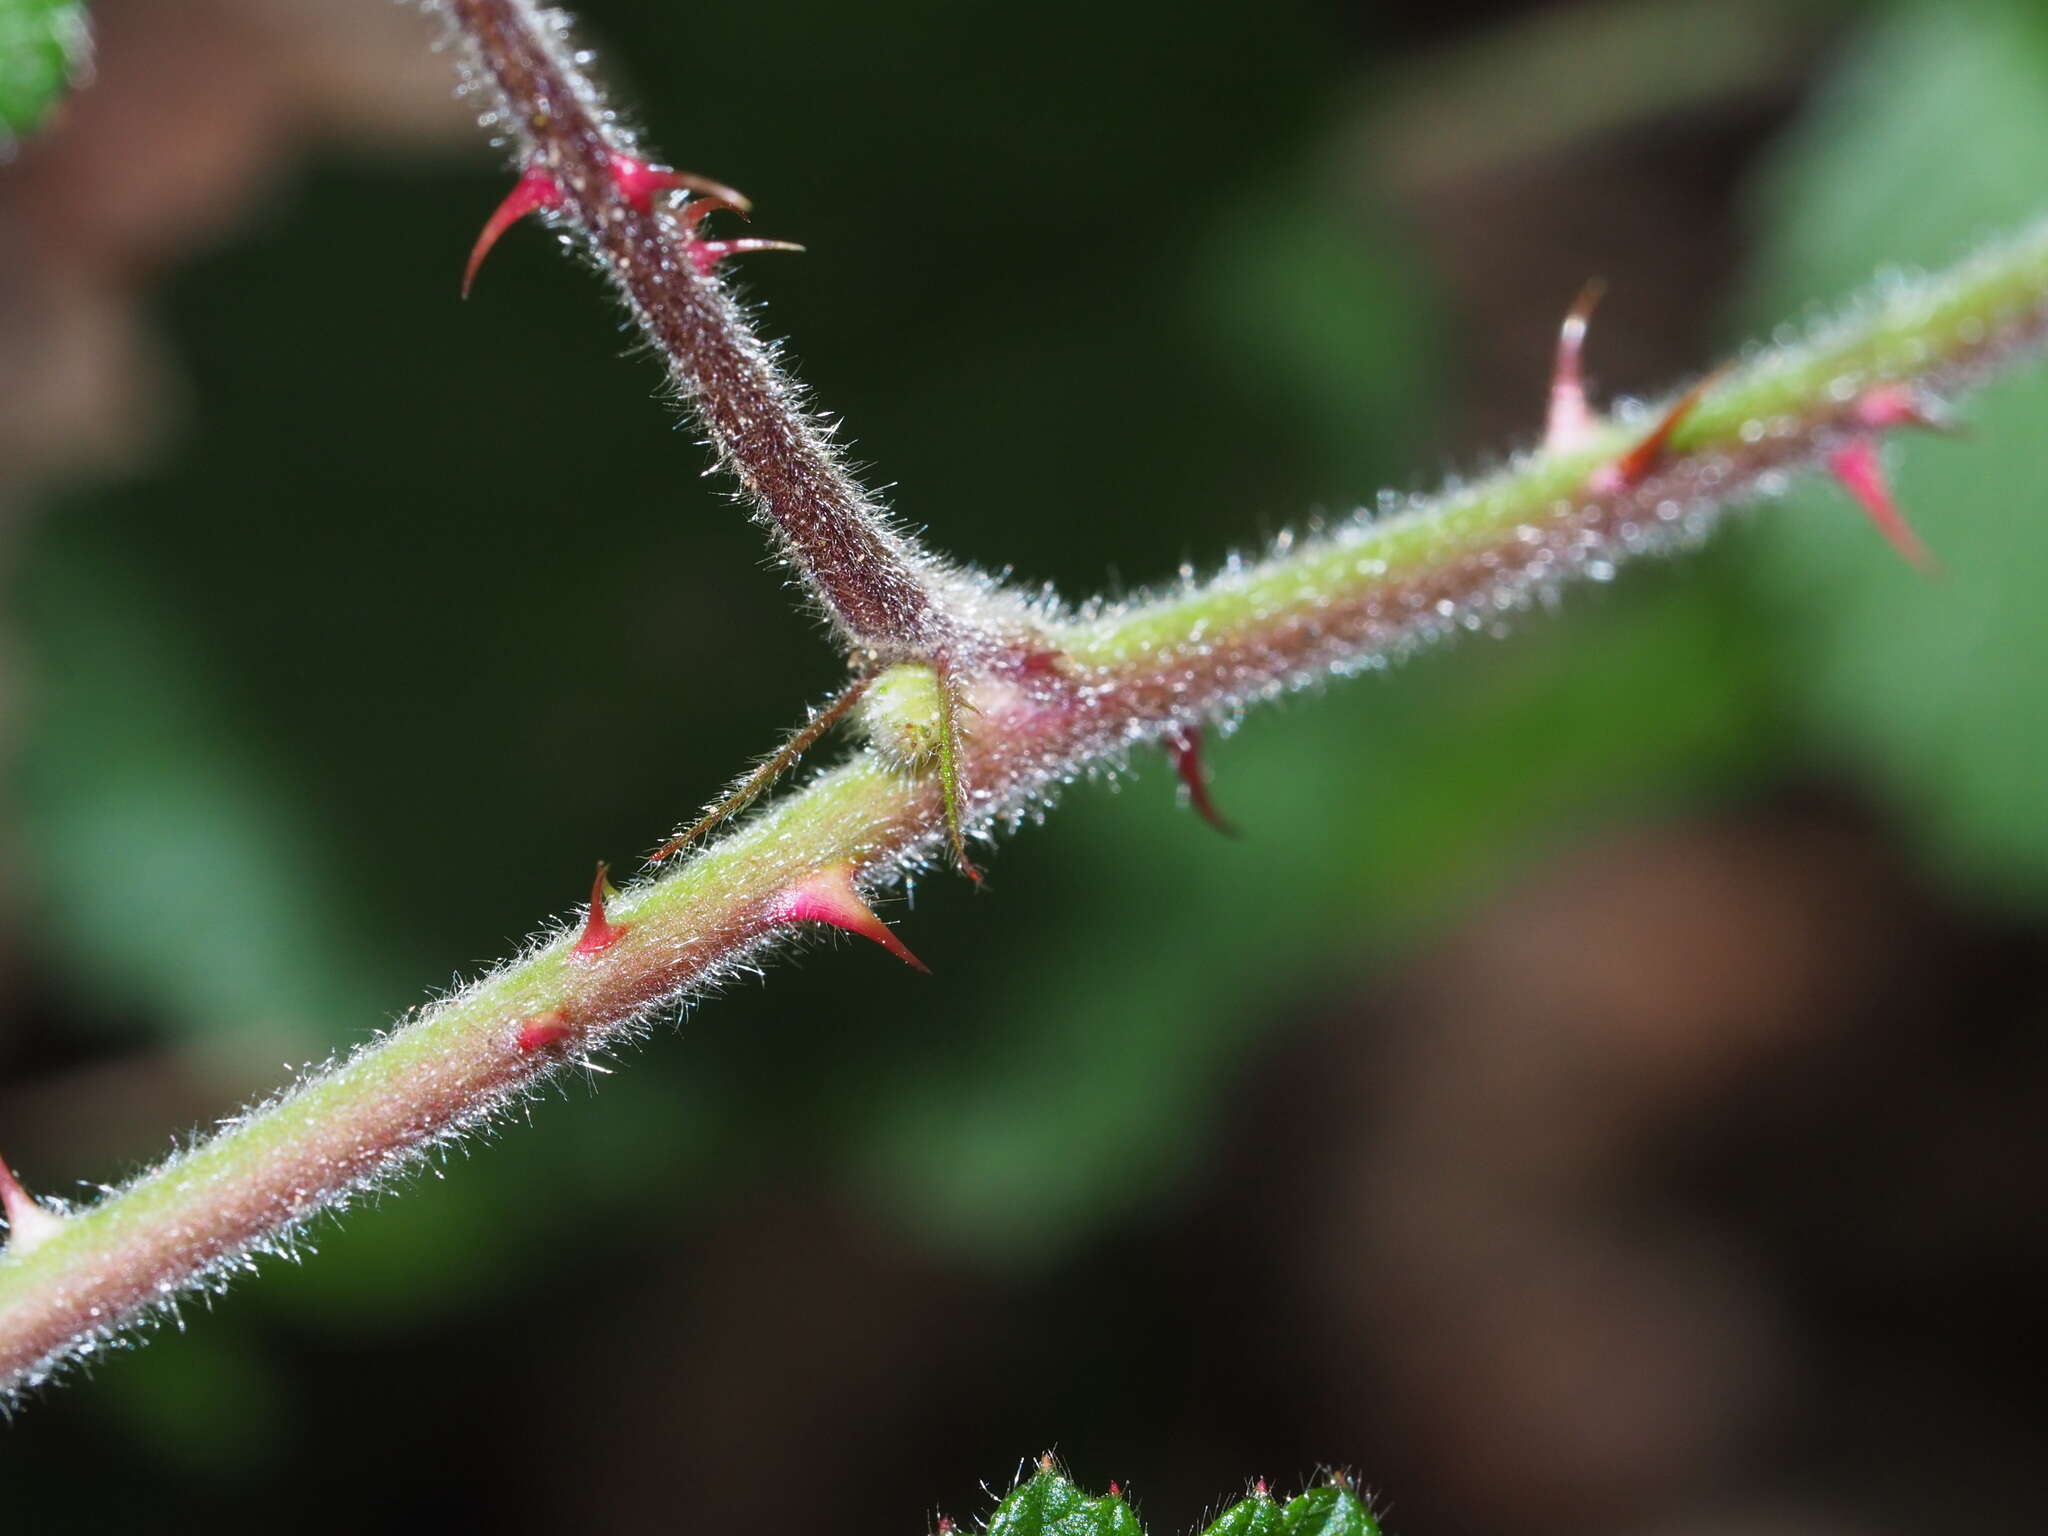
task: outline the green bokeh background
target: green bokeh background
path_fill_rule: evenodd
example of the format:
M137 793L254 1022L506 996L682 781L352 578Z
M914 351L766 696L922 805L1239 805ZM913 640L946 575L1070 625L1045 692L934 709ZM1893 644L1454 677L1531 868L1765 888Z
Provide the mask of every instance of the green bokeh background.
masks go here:
M1079 787L993 859L989 893L933 877L891 915L938 974L927 982L862 951L818 951L709 1003L595 1084L574 1080L513 1131L324 1232L306 1265L270 1267L192 1325L30 1410L0 1454L25 1529L120 1529L112 1504L230 1511L304 1482L348 1356L455 1368L471 1349L538 1350L537 1310L602 1292L645 1245L788 1184L819 1185L867 1222L996 1275L1057 1273L1122 1224L1160 1219L1198 1185L1216 1121L1290 1006L1334 976L1371 976L1547 852L1597 830L1820 777L1871 803L1958 904L2036 920L2048 898L2048 685L2048 380L2031 374L1972 402L1969 436L1900 450L1897 485L1947 572L1921 581L1829 490L1803 491L1695 558L1577 594L1562 616L1256 714L1210 750L1220 798L1246 835L1223 842L1182 811L1159 762ZM50 498L6 573L6 611L24 681L8 788L29 902L21 938L78 1052L174 1051L231 1081L344 1048L573 903L592 861L647 849L830 684L836 663L667 409L603 295L532 230L506 239L467 304L453 302L463 251L504 177L482 151L466 162L326 158L306 165L241 235L178 272L156 300L188 393L182 430L143 474ZM1515 7L1455 24L1376 7L772 5L676 8L615 3L584 7L656 144L755 197L757 229L810 247L748 268L745 282L904 515L950 552L1072 593L1159 581L1300 518L1471 461L1471 327L1372 148L1393 107L1451 87L1483 46L1576 137L1656 132L1636 79L1584 128L1587 50L1658 35L1657 5L1543 13L1590 40L1566 64L1493 41ZM1974 2L1729 14L1814 57L1744 149L1724 288L1701 295L1689 334L1723 346L1861 284L1882 261L1934 264L2048 207L2048 28L2031 5ZM106 1457L136 1468L132 1493L55 1494L33 1467L80 1473ZM109 1127L107 1163L40 1173L113 1180L163 1127ZM1044 1430L1023 1410L992 1433L1107 1435L1115 1393ZM867 1500L845 1529L898 1527L944 1488ZM1682 99L1689 59L1652 46L1647 61ZM1592 226L1574 257L1628 289Z

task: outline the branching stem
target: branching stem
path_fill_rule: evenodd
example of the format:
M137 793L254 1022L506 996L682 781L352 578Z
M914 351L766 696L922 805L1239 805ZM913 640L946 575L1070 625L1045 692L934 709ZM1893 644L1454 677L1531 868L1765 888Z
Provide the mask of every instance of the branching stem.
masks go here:
M962 823L980 829L1041 805L1073 774L1286 689L1384 661L1464 629L1484 629L1573 577L1605 578L1622 559L1695 543L1733 507L1780 490L1791 473L1820 464L1844 443L1912 422L1900 396L1962 389L2039 346L2048 320L2048 223L1916 286L1887 288L1803 343L1759 352L1724 373L1640 480L1610 472L1644 436L1642 423L1594 422L1570 449L1538 453L1382 520L1360 518L1149 602L1037 614L1047 650L1003 652L956 681L972 725L953 734ZM21 1391L150 1310L289 1239L303 1223L514 1103L548 1073L605 1048L825 912L859 931L842 902L792 901L791 892L877 890L944 849L947 837L942 778L869 747L691 857L634 884L608 905L606 942L579 947L574 927L558 928L500 969L244 1115L116 1192L0 1255L0 1395ZM809 549L815 500L857 494L830 459L788 436L798 418L719 291L668 268L658 222L614 201L594 166L606 143L596 121L520 35L505 34L501 53L527 76L518 96L557 104L546 122L526 124L642 319L680 357L710 357L696 386L725 448L804 561L866 560L866 553ZM468 27L493 37L530 13L523 0L446 0Z

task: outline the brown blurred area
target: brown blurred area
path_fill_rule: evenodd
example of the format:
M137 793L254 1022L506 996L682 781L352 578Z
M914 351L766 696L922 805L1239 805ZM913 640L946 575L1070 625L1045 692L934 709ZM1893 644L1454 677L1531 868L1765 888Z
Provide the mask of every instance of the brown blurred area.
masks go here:
M0 358L0 497L63 473L110 474L133 462L158 432L177 363L159 357L139 313L141 299L171 264L219 239L313 146L340 141L410 156L440 146L470 147L473 127L448 90L446 63L427 47L433 25L417 11L394 5L351 6L316 0L197 0L171 8L136 0L109 0L95 7L99 38L92 85L65 104L59 126L21 153L0 179L0 318L8 343Z
M950 1489L949 1513L974 1507L961 1477L999 1424L1058 1434L1059 1396L1007 1384L1057 1357L1094 1391L1111 1381L1131 1420L1063 1450L1094 1461L1107 1441L1140 1464L1108 1463L1159 1529L1186 1529L1235 1474L1301 1479L1314 1461L1273 1465L1276 1448L1370 1447L1369 1480L1397 1532L1560 1530L1782 1536L2024 1529L2040 1442L2037 1377L2025 1349L2043 1252L2035 1195L2048 1160L2048 1062L2037 1031L2043 937L1947 910L1888 849L1882 827L1825 795L1795 795L1706 818L1629 828L1532 870L1393 974L1300 1003L1243 1071L1220 1145L1186 1205L1100 1237L1070 1270L996 1277L892 1237L821 1189L733 1206L680 1244L656 1241L574 1359L520 1378L539 1399L564 1406L570 1480L537 1479L543 1528L641 1529L683 1489L705 1529L744 1524L794 1468L808 1486ZM532 1476L516 1445L498 1463L506 1476Z
M298 1340L310 1378L404 1382L393 1453L319 1471L318 1433L284 1486L307 1494L309 1528L725 1531L759 1524L908 1533L913 1510L979 1516L977 1484L1055 1442L1088 1482L1130 1482L1156 1531L1184 1529L1243 1478L1298 1482L1327 1459L1355 1465L1401 1532L1811 1536L2023 1531L2048 1442L2035 1368L2025 1363L2048 1243L2044 930L1967 906L1918 871L1898 829L1826 777L1616 826L1519 866L1488 900L1411 953L1385 960L1368 932L1322 976L1281 980L1184 1197L1091 1237L1062 1264L1003 1273L885 1223L821 1171L710 1199L683 1228L636 1231L616 1267L564 1270L502 1318L447 1327L434 1373L410 1376L406 1342L353 1349ZM147 299L170 268L226 236L311 145L346 140L397 158L476 152L414 10L311 0L106 0L96 83L0 182L0 542L28 515L32 490L144 464L180 431L179 361L153 338ZM1797 25L1771 67L1670 113L1587 127L1531 156L1500 146L1435 163L1387 125L1360 175L1413 229L1455 307L1453 449L1465 456L1529 432L1557 313L1592 270L1631 273L1596 365L1611 390L1646 389L1699 364L1740 249L1729 201L1758 144L1791 112L1827 26ZM0 928L0 1120L14 1158L63 1164L133 1156L273 1081L274 1063L233 1070L166 1047L101 1048L69 1038L62 978L10 961ZM33 1408L21 1424L58 1464L119 1479L123 1449L92 1416ZM1415 27L1418 51L1545 8L1502 5ZM27 681L0 654L0 744ZM808 1513L823 1491L867 1488L846 1522ZM216 1488L190 1496L218 1524L235 1502ZM1 876L17 915L37 893ZM1071 1361L1064 1388L1037 1368Z

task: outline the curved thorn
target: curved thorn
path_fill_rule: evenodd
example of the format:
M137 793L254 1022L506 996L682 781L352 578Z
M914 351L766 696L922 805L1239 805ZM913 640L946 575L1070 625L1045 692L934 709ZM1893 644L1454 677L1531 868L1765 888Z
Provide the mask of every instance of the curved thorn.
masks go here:
M851 865L840 862L801 880L778 898L770 918L777 923L819 922L868 939L921 973L931 973L857 893Z
M1202 758L1202 736L1198 727L1189 726L1173 728L1164 739L1164 744L1188 796L1188 803L1213 829L1227 837L1235 838L1239 835L1235 826L1219 813L1210 794L1208 776Z
M713 214L721 212L732 212L743 218L748 217L745 209L727 199L714 196L692 197L676 215L687 239L694 239L694 233L703 220Z
M700 276L709 276L720 262L734 255L767 251L805 252L806 246L788 241L750 237L741 238L704 241L691 240L686 247L693 266Z
M725 202L744 214L751 211L751 201L744 194L711 179L642 161L615 150L609 157L613 177L620 189L634 205L644 211L651 208L654 197L663 191L682 190Z
M628 925L609 922L606 916L606 898L618 894L607 880L608 864L601 860L597 865L585 926L582 935L571 951L576 958L589 958L606 950L628 931Z
M1854 498L1871 522L1899 554L1926 575L1940 575L1940 564L1914 531L1892 495L1884 473L1877 440L1861 435L1851 438L1828 453L1825 464L1833 478Z
M1661 465L1673 434L1707 394L1728 373L1728 365L1723 365L1699 380L1674 402L1647 435L1618 459L1595 473L1592 482L1595 490L1605 493L1631 488L1642 483Z
M554 178L536 166L522 175L485 224L472 248L462 280L461 297L467 298L481 264L504 232L527 215L559 204L561 195Z
M1595 276L1586 283L1567 312L1558 337L1543 446L1547 451L1566 452L1583 446L1593 437L1594 423L1584 387L1581 361L1590 319L1604 293L1605 281Z

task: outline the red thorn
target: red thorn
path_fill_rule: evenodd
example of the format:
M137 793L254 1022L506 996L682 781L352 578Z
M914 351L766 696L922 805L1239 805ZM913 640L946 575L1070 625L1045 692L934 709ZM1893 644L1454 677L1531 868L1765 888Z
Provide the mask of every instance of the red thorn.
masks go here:
M1193 727L1176 727L1165 738L1165 745L1176 771L1187 791L1190 805L1212 828L1228 837L1238 837L1237 829L1218 811L1209 792L1208 775L1201 756L1202 740L1200 731Z
M955 1529L954 1522L948 1517L942 1514L937 1517L935 1525L935 1536L951 1536Z
M1887 484L1876 438L1859 435L1847 440L1827 454L1826 465L1833 477L1858 503L1873 524L1899 554L1926 575L1939 574L1939 564L1908 523L1896 503Z
M765 251L803 252L806 248L800 244L786 241L748 237L743 238L688 242L686 249L694 268L700 276L709 276L720 262L734 255Z
M1941 432L1954 432L1956 428L1938 412L1921 393L1907 385L1887 384L1868 389L1856 402L1852 415L1856 425L1876 431L1883 431L1908 427Z
M1110 1497L1115 1498L1121 1497L1121 1489L1118 1481L1112 1480L1108 1485L1108 1493Z
M53 1235L63 1224L64 1216L39 1205L18 1180L4 1159L0 1159L0 1213L5 1215L8 1225L8 1249L18 1256Z
M557 1045L574 1033L565 1011L556 1009L527 1020L520 1028L516 1037L517 1048L523 1054L530 1054Z
M1255 1480L1254 1489L1254 1496L1261 1498L1270 1497L1269 1484L1265 1478L1261 1477Z
M829 867L803 879L780 896L771 912L772 922L820 922L868 939L921 973L931 972L861 898L854 886L852 865L843 863Z
M1593 488L1603 494L1628 489L1640 484L1660 465L1674 433L1726 371L1725 365L1698 381L1670 407L1649 434L1619 459L1596 472L1592 479Z
M645 162L615 151L608 157L615 182L634 208L649 212L657 195L667 190L687 190L708 200L690 221L692 225L718 205L746 214L751 208L750 200L737 191L714 181ZM529 168L489 219L473 247L463 278L462 295L467 297L482 262L504 232L526 215L562 204L561 186L549 172L537 165Z
M734 212L746 217L746 208L725 198L708 196L691 199L680 211L678 218L688 238L694 238L694 232L706 217L718 212Z
M719 201L744 214L751 210L751 201L736 190L706 178L651 164L619 152L610 154L610 165L616 184L634 206L642 211L650 211L655 197L665 190L684 190Z
M1593 436L1594 426L1584 386L1581 361L1588 325L1604 291L1603 281L1595 277L1583 287L1563 321L1558 338L1543 447L1550 451L1570 451L1585 445Z
M617 894L608 885L607 877L608 865L600 860L597 866L586 923L582 936L572 950L573 955L580 958L588 958L603 952L625 934L629 925L609 923L606 918L605 905L608 894Z
M473 247L465 271L461 291L464 298L468 296L481 264L502 234L521 219L539 210L558 206L561 200L560 189L552 176L538 166L525 172L488 220Z
M1038 1461L1038 1469L1041 1473L1052 1474L1057 1470L1057 1464L1054 1455L1049 1451L1042 1454Z

